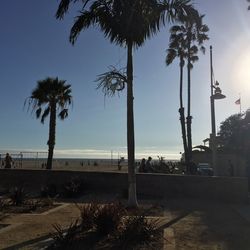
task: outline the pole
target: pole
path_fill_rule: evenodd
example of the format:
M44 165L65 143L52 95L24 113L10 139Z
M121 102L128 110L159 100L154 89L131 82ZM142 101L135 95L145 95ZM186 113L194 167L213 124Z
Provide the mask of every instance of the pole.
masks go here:
M241 94L239 94L240 106L240 115L241 113Z
M214 92L213 87L214 89L213 78L213 72L212 50L212 46L210 46L210 73L211 73L210 77L211 83L210 81L211 94L210 98L211 108L211 125L212 131L210 136L210 140L212 153L212 166L214 171L214 175L217 175L217 164L216 166L217 160L217 155L216 138L216 134L215 115L215 107Z
M210 46L210 73L211 73L210 77L211 83L210 81L211 94L210 98L211 108L211 121L212 135L215 136L216 134L215 117L215 108L213 94L214 91L213 90L214 86L213 81L213 70L212 61L213 63L212 58L212 46Z

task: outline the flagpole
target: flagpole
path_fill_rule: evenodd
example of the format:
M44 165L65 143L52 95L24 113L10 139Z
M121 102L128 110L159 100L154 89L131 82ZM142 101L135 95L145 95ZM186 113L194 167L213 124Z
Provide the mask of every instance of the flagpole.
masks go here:
M241 94L239 94L240 102L240 115L241 113Z

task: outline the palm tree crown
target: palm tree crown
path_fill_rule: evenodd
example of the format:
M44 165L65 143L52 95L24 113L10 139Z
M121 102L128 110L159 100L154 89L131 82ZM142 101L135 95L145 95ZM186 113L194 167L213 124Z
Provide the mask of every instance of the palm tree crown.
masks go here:
M71 85L67 85L65 80L58 80L58 78L46 78L45 80L41 80L37 82L37 87L33 90L31 95L29 98L29 103L32 107L32 111L35 111L37 119L41 118L41 121L43 124L46 118L50 113L53 104L56 104L56 109L58 112L58 117L63 120L68 116L68 106L72 104Z
M173 21L184 15L194 15L195 11L190 3L190 0L98 0L94 1L86 0L61 0L60 4L57 11L56 17L60 19L63 18L69 7L72 2L81 1L83 2L83 6L79 16L76 17L75 22L70 33L70 42L74 44L81 31L88 28L92 25L98 25L103 32L105 36L109 38L111 42L121 45L131 42L134 47L139 47L144 43L146 39L157 33L162 25L165 25L166 21Z

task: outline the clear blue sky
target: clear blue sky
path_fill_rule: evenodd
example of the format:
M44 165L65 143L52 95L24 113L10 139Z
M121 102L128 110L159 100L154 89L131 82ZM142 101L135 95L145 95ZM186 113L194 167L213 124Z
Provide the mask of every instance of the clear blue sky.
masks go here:
M0 117L0 151L10 150L23 151L27 150L40 151L47 151L48 127L48 121L43 125L26 111L23 107L24 102L36 85L36 81L49 76L67 80L72 86L74 105L65 121L57 123L56 156L75 157L110 157L111 149L115 155L119 153L126 157L126 91L118 97L104 99L103 93L96 89L95 79L97 75L105 72L109 65L126 66L126 54L124 50L112 44L95 28L82 33L74 46L69 43L68 38L70 29L78 9L73 9L61 22L54 18L59 1L43 0L2 0L0 11L1 34L0 45ZM207 51L205 56L201 55L192 72L192 91L193 141L194 145L202 144L202 140L208 137L211 130L209 97L210 90L209 45L213 45L214 74L227 98L216 102L216 125L232 114L239 112L239 107L234 103L241 93L242 109L246 110L250 105L250 13L247 9L248 3L244 0L209 0L196 0L195 5L200 12L206 15L205 22L210 28L210 41L206 43ZM171 159L180 157L179 152L183 151L178 111L179 104L178 93L179 84L178 61L168 68L164 65L169 36L168 33L169 25L142 47L134 53L134 76L136 157L161 155Z

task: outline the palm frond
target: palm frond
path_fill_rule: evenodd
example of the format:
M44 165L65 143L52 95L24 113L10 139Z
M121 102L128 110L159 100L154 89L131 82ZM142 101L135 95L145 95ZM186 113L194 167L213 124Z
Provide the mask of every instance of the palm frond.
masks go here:
M58 115L58 117L62 120L63 120L68 117L68 109L63 109Z
M44 111L41 117L41 123L43 124L47 116L49 115L50 111L50 106L48 106Z
M164 1L166 5L167 9L167 17L166 17L169 22L175 22L177 17L185 15L185 10L183 8L182 4L186 5L190 3L190 1L182 1L176 0L178 1L170 0L167 1ZM184 8L186 7L188 6L184 6Z
M82 1L83 5L83 9L84 9L86 5L87 5L90 0L61 0L60 4L59 5L55 15L57 19L63 19L66 13L68 12L69 6L71 3L75 3L79 1Z
M42 108L40 106L36 111L36 117L37 119L40 118L41 112L42 112Z
M96 17L95 13L87 11L83 12L80 12L80 15L75 18L75 20L74 24L71 29L70 34L69 41L73 44L74 44L78 37L81 31L85 30L85 29L89 28L90 25L94 25L97 21L97 17Z
M166 61L166 65L169 66L174 60L178 55L177 56L177 51L175 49L169 48L167 51Z

